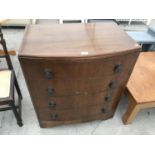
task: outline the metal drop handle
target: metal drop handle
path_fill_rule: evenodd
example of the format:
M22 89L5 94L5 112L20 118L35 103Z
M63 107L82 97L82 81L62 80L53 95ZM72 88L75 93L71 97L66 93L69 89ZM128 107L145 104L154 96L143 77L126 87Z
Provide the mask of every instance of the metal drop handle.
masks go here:
M53 87L48 87L47 90L48 95L51 96L54 94L55 90Z
M53 74L51 70L46 68L44 71L44 74L45 78L49 80L53 78Z
M105 99L106 102L110 102L112 98L110 95L108 96L106 96Z
M102 113L108 113L110 111L106 108L104 108L100 111L102 111Z
M48 104L49 109L54 109L56 106L56 102L54 101L50 101Z
M114 73L120 73L122 69L122 64L116 64L114 68Z
M117 81L113 80L109 83L109 88L113 89L116 88L116 82Z
M58 119L58 114L51 114L50 118L51 116L51 120L55 120L54 121Z

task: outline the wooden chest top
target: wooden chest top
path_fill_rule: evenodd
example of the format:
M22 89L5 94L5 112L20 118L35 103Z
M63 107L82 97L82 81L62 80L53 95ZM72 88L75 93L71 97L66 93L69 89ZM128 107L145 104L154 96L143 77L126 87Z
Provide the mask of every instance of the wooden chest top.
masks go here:
M99 56L106 57L118 54L119 56L122 52L127 53L134 51L139 51L140 48L138 44L131 39L128 35L115 24L111 23L88 23L86 24L66 24L36 25L29 25L26 30L22 45L19 54L20 57L25 57L29 56L32 57L40 57L63 58L75 58L79 57L79 58L95 56Z

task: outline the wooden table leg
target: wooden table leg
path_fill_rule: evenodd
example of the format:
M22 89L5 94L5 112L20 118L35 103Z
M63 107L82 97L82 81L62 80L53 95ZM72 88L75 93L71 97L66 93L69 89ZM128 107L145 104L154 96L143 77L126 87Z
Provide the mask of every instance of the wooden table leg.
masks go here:
M132 123L132 122L136 116L140 109L140 106L134 101L130 95L128 95L129 103L127 111L125 113L122 118L123 123L127 125L128 124Z

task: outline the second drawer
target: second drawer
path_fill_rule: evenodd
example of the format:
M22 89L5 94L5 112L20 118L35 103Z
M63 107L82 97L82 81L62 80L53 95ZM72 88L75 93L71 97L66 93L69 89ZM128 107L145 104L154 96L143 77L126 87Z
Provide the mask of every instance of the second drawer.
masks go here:
M52 80L53 81L36 80L33 84L34 89L38 95L39 97L40 93L42 96L49 97L67 96L76 95L81 95L85 94L86 95L90 93L97 93L109 90L114 90L118 87L122 85L126 82L127 78L125 77L129 76L125 74L120 77L114 77L110 76L98 78L88 78L70 79L66 79L62 80L58 79ZM38 90L38 85L40 85L39 89Z

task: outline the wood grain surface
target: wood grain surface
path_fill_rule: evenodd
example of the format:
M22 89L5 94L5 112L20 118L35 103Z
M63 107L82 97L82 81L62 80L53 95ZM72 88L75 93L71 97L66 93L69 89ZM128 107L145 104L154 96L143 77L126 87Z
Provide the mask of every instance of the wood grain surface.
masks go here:
M154 102L155 100L155 53L153 52L148 52L144 53L141 53L134 68L128 83L127 86L128 91L132 94L133 98L137 101L135 102L139 103Z
M25 35L19 54L21 56L44 57L48 57L60 59L61 58L71 58L97 56L101 56L106 57L110 55L119 54L123 52L127 53L130 51L140 50L140 46L134 41L119 27L115 24L111 23L88 23L86 24L68 24L60 25L62 24L39 25L29 25L26 30Z

